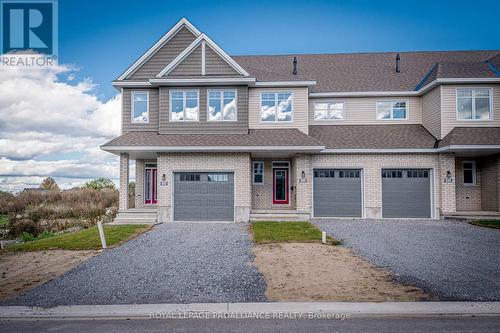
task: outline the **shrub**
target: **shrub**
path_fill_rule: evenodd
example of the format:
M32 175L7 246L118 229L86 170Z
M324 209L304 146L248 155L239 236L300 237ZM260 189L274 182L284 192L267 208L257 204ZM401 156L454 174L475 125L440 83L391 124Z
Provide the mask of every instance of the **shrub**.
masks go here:
M28 233L35 236L39 235L43 230L42 229L39 223L32 221L34 220L26 219L21 219L17 220L11 221L9 223L9 234L13 236L19 236L24 232Z
M31 234L27 232L23 232L19 235L20 239L24 242L35 241L33 240L38 240L55 236L55 233L54 233L50 231L43 231L43 232L38 235L39 236L34 236Z
M48 177L44 179L40 185L41 190L42 189L49 190L59 190L59 188L54 178L50 177Z
M115 185L110 179L106 178L100 178L93 180L86 183L83 187L84 188L97 190L108 189L114 190L116 189Z

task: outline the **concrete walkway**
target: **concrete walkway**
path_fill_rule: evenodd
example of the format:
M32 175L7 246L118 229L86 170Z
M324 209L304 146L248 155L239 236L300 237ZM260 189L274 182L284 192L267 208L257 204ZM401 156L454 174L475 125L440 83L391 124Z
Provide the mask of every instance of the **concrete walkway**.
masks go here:
M6 306L0 307L0 319L16 319L45 318L49 319L74 318L141 318L164 319L193 319L197 317L204 319L210 318L225 319L338 319L343 316L347 319L355 317L410 316L500 316L500 302L357 302L264 302L262 303L206 303L184 304L141 304L119 305L83 305L61 306L50 308L15 306ZM278 317L287 315L290 317Z

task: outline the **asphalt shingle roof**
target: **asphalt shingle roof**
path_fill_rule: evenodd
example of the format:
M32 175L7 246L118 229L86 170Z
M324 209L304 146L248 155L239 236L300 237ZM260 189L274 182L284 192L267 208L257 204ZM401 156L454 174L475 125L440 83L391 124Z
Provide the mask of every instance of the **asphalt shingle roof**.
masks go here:
M334 54L291 55L235 56L231 57L259 81L317 80L317 85L311 88L311 92L339 92L362 91L413 91L437 63L441 64L435 75L442 77L496 77L495 73L486 65L484 61L498 62L499 49L490 51L447 51L425 52L400 52L401 62L401 70L399 74L395 70L395 61L397 52L372 53ZM294 55L298 61L298 75L292 75Z
M297 129L250 129L248 134L159 134L156 132L147 131L135 132L128 132L104 144L102 148L116 146L162 146L166 147L189 146L193 147L200 146L211 146L215 147L228 146L236 146L240 147L251 146L313 146L322 147L322 145L309 136Z
M368 149L423 148L435 148L437 140L421 125L417 124L393 124L389 125L315 125L309 126L309 135L328 148L335 149Z
M456 127L448 133L440 142L438 147L443 147L451 145L500 145L500 127Z

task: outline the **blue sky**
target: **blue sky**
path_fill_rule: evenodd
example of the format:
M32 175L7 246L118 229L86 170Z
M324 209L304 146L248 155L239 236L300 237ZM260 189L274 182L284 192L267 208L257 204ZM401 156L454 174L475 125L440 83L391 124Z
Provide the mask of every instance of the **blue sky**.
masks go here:
M59 0L59 54L62 62L74 64L81 68L77 78L90 77L100 86L96 90L100 98L109 98L117 92L109 84L182 17L186 17L201 31L209 36L230 55L255 54L320 53L429 50L500 49L500 32L499 23L500 2L440 1L227 1L159 1L117 0L95 1Z
M121 98L110 82L116 78L180 19L185 17L231 55L254 54L280 54L436 50L500 49L500 30L498 22L500 2L440 1L233 1L99 0L59 0L59 67L38 69L0 68L0 164L0 190L16 191L39 185L44 176L53 176L63 188L75 187L95 177L107 177L116 181L118 176L118 157L98 149L101 145L120 134Z

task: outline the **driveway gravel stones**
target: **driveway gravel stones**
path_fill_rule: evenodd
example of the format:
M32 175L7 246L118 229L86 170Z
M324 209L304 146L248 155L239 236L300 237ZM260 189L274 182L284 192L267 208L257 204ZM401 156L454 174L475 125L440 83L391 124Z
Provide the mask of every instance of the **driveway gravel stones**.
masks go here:
M58 305L89 304L170 303L239 302L259 302L267 300L264 295L266 285L263 277L253 265L252 244L245 224L233 223L170 223L160 225L119 247L107 250L101 255L92 258L65 274L16 298L4 301L0 305L26 305L50 307Z
M500 230L474 226L465 222L420 220L331 220L316 220L312 222L330 235L343 240L345 246L352 248L355 252L376 265L394 272L397 281L416 285L444 300L477 301L500 301Z

